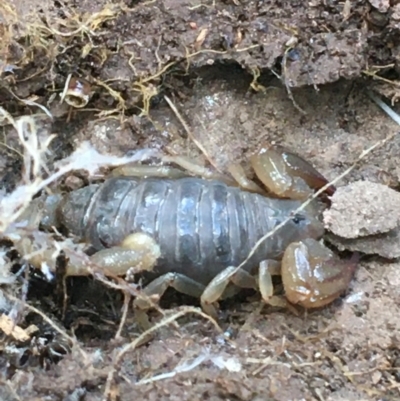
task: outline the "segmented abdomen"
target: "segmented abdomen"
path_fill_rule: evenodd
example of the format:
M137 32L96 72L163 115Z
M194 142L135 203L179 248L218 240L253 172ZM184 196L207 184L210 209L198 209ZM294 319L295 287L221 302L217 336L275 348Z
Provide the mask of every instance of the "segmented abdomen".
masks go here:
M144 232L152 236L160 244L162 257L157 267L157 273L161 274L171 271L182 273L200 282L207 283L219 272L228 266L236 266L245 259L257 241L279 223L297 206L298 202L272 199L240 190L215 181L208 181L196 178L185 178L176 180L154 179L138 180L126 177L108 179L95 193L87 214L85 225L86 237L97 248L113 246L121 242L126 235L133 232ZM286 230L287 235L280 234L272 237L261 246L247 266L257 265L261 260L278 257L294 234Z

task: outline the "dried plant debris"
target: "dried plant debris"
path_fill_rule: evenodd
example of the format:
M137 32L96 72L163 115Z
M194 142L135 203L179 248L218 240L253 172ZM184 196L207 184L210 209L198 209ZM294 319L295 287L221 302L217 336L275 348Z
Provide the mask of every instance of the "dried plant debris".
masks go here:
M17 325L13 321L8 315L2 314L0 317L0 329L5 335L10 336L16 341L20 342L24 342L29 340L32 334L38 330L37 326L32 325L26 329L24 329Z
M391 259L400 257L400 249L398 245L400 237L400 193L384 185L367 181L358 181L338 189L332 198L332 204L330 209L324 212L324 225L330 232L327 236L327 240L342 250L359 251L366 254L374 254Z

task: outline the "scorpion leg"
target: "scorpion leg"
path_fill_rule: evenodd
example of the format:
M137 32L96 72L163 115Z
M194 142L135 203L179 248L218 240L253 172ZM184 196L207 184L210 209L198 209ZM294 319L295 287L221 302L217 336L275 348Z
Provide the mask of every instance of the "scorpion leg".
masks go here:
M115 168L111 173L112 176L131 176L144 178L153 177L175 179L186 177L193 175L202 177L206 179L222 181L229 185L235 185L235 181L223 174L211 170L204 166L194 162L182 156L164 156L161 162L175 164L183 169L183 170L167 165L150 165L128 164Z
M214 278L208 285L201 296L201 304L204 311L212 316L216 317L216 308L212 305L220 299L228 298L230 290L229 284L233 284L237 287L242 288L259 289L265 302L273 306L286 307L287 303L283 297L273 296L273 292L272 275L280 275L280 263L273 260L267 260L260 263L258 281L244 269L240 269L232 275L232 272L236 270L236 267L229 267L225 269Z
M204 285L201 284L193 280L182 274L169 272L163 275L150 282L143 290L142 293L156 303L164 294L169 287L173 288L179 292L197 298L199 298L204 290ZM144 297L139 297L134 300L133 305L135 312L135 317L140 326L144 329L150 328L150 325L146 311L152 307L151 303Z
M150 282L142 291L145 296L152 298L155 296L159 299L163 296L167 289L170 287L183 294L199 298L204 290L205 286L197 282L182 274L170 272L159 277ZM134 302L134 307L138 309L149 309L152 305L144 298L137 298Z
M205 179L221 181L229 185L235 186L236 182L229 177L224 174L217 172L211 170L203 165L194 162L182 156L165 156L162 161L169 163L173 163L179 166L192 175L201 177Z
M153 300L155 296L157 301L162 297L168 288L172 288L181 293L196 298L200 298L204 292L206 288L204 285L182 274L170 272L159 277L150 282L142 291L144 295ZM233 284L240 282L244 283L246 288L250 287L253 288L255 284L254 278L243 271L233 278L232 283ZM135 299L133 304L136 309L142 311L151 308L151 304L144 297ZM227 282L220 295L221 298L230 297L237 293L237 287L229 287ZM245 280L249 280L246 283Z
M236 270L236 267L228 267L218 274L206 287L201 295L201 305L204 311L214 317L217 315L216 310L213 304L220 299L226 298L230 289L228 285L233 283L236 287L245 288L257 289L257 284L255 278L243 269L240 269L232 275L232 272Z
M288 307L287 300L283 296L279 296L273 295L274 291L272 280L272 276L281 276L281 263L277 261L273 260L265 260L260 263L258 277L258 282L259 288L262 298L264 302L272 306L283 307Z
M185 172L179 169L170 166L162 165L159 166L155 165L149 165L130 164L126 165L120 166L112 170L111 176L129 176L143 178L155 177L164 178L177 179L182 178L188 176Z
M228 166L228 170L236 181L238 183L239 187L250 192L260 193L261 194L265 194L265 190L264 190L254 182L252 180L248 179L242 166L238 164L232 164Z

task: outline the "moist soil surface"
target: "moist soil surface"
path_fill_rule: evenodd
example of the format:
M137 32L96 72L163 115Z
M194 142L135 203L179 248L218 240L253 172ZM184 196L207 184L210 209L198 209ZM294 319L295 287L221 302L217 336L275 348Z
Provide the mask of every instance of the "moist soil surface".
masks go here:
M395 132L399 127L377 107L366 94L366 87L386 96L396 109L400 47L400 4L396 1L285 1L209 0L187 1L169 0L106 2L101 0L29 1L14 0L0 4L0 105L14 117L40 112L30 101L46 107L53 116L53 122L44 118L43 129L55 135L48 163L65 158L85 140L100 152L119 156L148 147L202 162L212 162L213 167L224 173L230 161L246 164L247 158L263 143L281 144L304 157L331 181L357 161L361 152ZM219 322L225 337L207 320L195 314L186 314L173 325L163 326L146 342L126 353L116 366L108 395L111 400L325 400L398 400L400 396L400 265L396 259L383 259L377 254L363 255L348 290L333 303L321 309L296 312L264 305L255 293L246 291L220 304ZM60 344L54 329L35 312L26 312L22 328L34 323L39 329L31 343L21 345L4 336L0 348L0 399L5 400L102 400L117 353L140 334L130 310L119 338L115 338L122 315L123 296L90 278L75 278L67 280L68 306L64 317L54 297L55 287L37 274L31 278L27 304L36 307L68 333L77 336L78 346L71 349ZM364 180L399 189L400 169L398 161L400 139L396 136L360 162L336 186ZM4 123L0 162L1 189L11 191L17 187L22 170L21 145L14 129ZM92 92L88 105L76 109L58 100L69 75L90 83ZM163 298L160 305L171 314L183 305L198 305L198 301L170 291ZM200 152L164 98L171 100L204 150ZM87 178L75 174L58 183L64 190L79 187ZM159 312L149 314L153 325L161 320Z

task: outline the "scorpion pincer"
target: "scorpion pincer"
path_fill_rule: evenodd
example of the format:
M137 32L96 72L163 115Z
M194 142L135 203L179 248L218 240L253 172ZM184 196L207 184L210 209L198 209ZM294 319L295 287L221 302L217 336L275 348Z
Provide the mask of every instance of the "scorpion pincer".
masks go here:
M294 213L315 190L327 185L327 180L302 158L280 147L266 147L249 159L257 177L267 191L245 177L240 166L231 166L230 171L239 185L230 185L220 180L197 178L185 173L176 174L177 169L170 169L172 176L164 171L164 177L148 176L149 166L145 178L134 176L139 170L123 170L128 176L115 174L100 184L93 184L64 195L51 195L33 201L42 202L41 227L60 227L69 235L91 244L97 252L90 257L90 261L110 275L125 275L130 268L143 272L147 282L143 289L144 295L160 298L169 286L188 295L200 298L203 309L211 314L215 313L214 305L218 300L231 296L243 288L257 288L266 303L274 305L298 304L306 308L321 307L331 302L344 292L352 278L356 265L354 260L342 260L320 242L324 232L323 223L319 220L324 204L316 198L304 208ZM66 275L88 275L91 271L86 264L70 260ZM274 295L272 275L281 275L286 297ZM150 303L141 297L135 299L134 305L140 312L150 308ZM253 249L259 240L275 228L275 232ZM334 194L335 189L332 185L325 192L327 196Z

